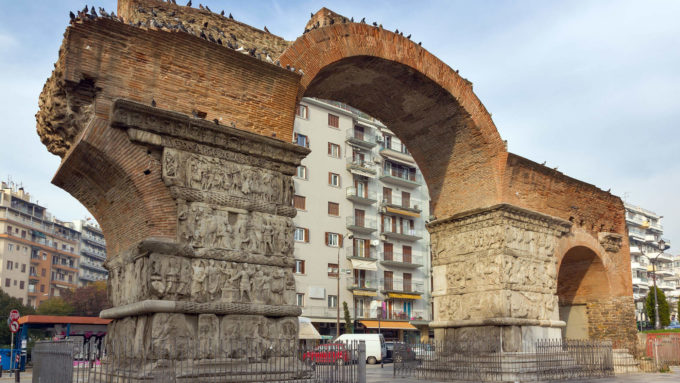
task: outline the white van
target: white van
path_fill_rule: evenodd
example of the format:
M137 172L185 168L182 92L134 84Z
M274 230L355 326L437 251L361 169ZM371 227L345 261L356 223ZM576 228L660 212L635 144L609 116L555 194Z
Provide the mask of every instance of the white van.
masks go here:
M334 342L341 342L350 345L364 341L366 345L366 362L370 364L375 364L381 361L385 357L387 352L386 350L384 338L382 334L342 334Z

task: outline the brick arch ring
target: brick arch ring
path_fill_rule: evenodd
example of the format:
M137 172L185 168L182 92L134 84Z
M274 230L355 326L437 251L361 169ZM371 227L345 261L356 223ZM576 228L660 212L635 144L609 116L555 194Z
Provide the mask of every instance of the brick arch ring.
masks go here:
M411 40L387 30L360 23L349 23L328 26L310 31L297 39L279 58L282 66L289 66L301 75L298 102L304 97L315 97L343 102L363 111L385 123L406 145L422 171L429 188L435 214L442 217L475 207L491 205L499 201L501 194L501 179L507 153L505 146L487 110L472 91L472 84L439 59ZM469 185L474 182L474 194L454 182Z
M604 275L607 279L607 286L610 293L613 293L612 279L612 275L616 272L611 260L606 251L598 241L594 237L584 230L577 228L572 228L571 232L560 240L555 252L557 267L557 271L556 275L559 276L560 270L566 255L572 250L578 248L584 248L593 253L602 264Z

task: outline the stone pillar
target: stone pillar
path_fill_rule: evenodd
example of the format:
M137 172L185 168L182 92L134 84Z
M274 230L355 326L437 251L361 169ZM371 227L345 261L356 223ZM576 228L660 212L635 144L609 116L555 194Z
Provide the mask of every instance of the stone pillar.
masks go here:
M433 256L432 266L434 283L433 299L434 303L434 322L429 325L435 329L435 340L440 341L474 341L499 342L505 351L520 351L538 338L561 338L561 329L566 324L559 320L558 301L556 293L557 281L555 250L558 239L571 229L570 222L506 204L502 204L459 214L449 218L435 221L429 224Z
M293 342L297 339L300 308L295 305L295 281L293 275L293 217L296 213L291 203L294 191L292 177L299 162L309 151L305 148L199 119L119 99L114 103L109 129L124 130L134 145L159 154L160 176L177 206L176 238L147 238L121 252L111 254L105 264L109 271L109 297L114 307L101 313L101 317L114 319L108 330L108 339L127 346L126 358L148 358L208 360L231 357L222 351L244 342L263 350L280 340Z

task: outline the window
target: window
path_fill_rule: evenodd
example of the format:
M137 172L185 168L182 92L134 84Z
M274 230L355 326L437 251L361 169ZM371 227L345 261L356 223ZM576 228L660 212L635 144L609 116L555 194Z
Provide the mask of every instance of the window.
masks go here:
M392 204L392 189L390 188L383 187L383 203Z
M309 140L307 136L302 134L294 133L294 143L298 144L297 145L309 148Z
M332 263L328 263L328 277L332 277L334 278L338 277L338 264Z
M10 278L6 278L5 281L5 287L10 287L11 285L11 280Z
M300 242L309 242L309 229L305 228L297 227L295 228L294 237L295 241Z
M339 216L339 204L337 203L332 202L328 202L328 214L334 216Z
M7 270L12 270L13 266L13 262L9 260L7 262Z
M405 154L410 154L408 150L404 144L402 142L401 146L401 150L400 151Z
M359 257L370 258L370 240L364 239L354 238L353 243L353 257Z
M12 233L12 226L9 226L8 224L7 229L7 233L11 235Z
M24 273L26 272L26 264L22 264L21 267L21 272Z
M328 308L337 308L337 306L338 300L336 295L328 295Z
M335 158L339 158L341 157L340 150L340 146L336 144L328 142L328 155Z
M340 175L335 173L329 172L328 175L328 182L330 186L339 187L340 187Z
M8 251L13 251L14 247L15 246L11 243L9 243L8 246Z
M306 197L297 195L295 195L293 200L295 208L301 210L306 210Z
M304 306L304 293L296 293L296 305L299 306Z
M307 179L307 170L306 166L301 165L297 167L297 172L296 177L302 179Z
M20 281L19 286L19 288L23 290L24 288L24 283L25 283L24 281Z
M339 117L335 115L329 113L328 116L328 125L335 128L339 128Z
M295 262L294 273L297 274L304 274L305 272L305 261L303 260L297 260L296 258Z
M44 293L45 287L46 286L41 284L40 287L40 292L43 293Z
M407 263L412 263L412 250L411 246L406 246L405 244L402 248L402 262Z
M341 247L342 245L342 235L336 233L326 232L325 235L325 242L327 246L332 247Z
M389 261L393 260L393 244L391 243L385 242L383 246L383 254L384 260L388 260Z
M299 117L303 119L307 119L308 117L308 107L305 105L298 104L296 108L296 113L297 117Z
M46 276L46 269L44 268L42 268L41 272L41 276L44 277Z

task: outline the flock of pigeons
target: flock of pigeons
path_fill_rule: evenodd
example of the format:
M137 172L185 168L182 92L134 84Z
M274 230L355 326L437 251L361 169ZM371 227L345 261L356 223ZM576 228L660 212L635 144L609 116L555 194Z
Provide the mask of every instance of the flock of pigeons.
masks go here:
M239 43L237 36L232 33L226 33L216 26L210 26L208 20L201 24L192 18L184 22L175 16L175 11L162 11L154 9L146 9L140 6L136 10L142 14L149 13L152 17L145 21L128 22L131 26L151 28L188 33L212 42L278 66L282 66L279 61L275 61L269 54L266 49L248 48ZM93 6L89 8L86 4L83 9L76 12L70 12L71 23L81 20L103 18L109 19L120 22L126 22L121 16L117 16L114 12L107 12L103 7L98 7L98 12ZM310 28L306 28L303 34L324 26L335 24L335 20L331 18L322 24L318 21ZM164 21L158 17L160 12L164 13L165 19L173 19L174 23ZM227 17L223 9L218 15L234 20L234 18L230 12ZM210 7L199 4L199 9L211 12ZM354 22L354 17L349 20L343 17L341 23ZM373 26L383 29L381 24L373 21ZM403 33L397 29L395 33L403 37ZM294 71L296 69L287 65L286 69ZM186 6L191 7L193 2L189 0ZM170 3L177 4L175 0L166 0ZM366 24L365 17L359 23ZM265 32L270 33L265 25ZM411 34L405 37L410 40ZM299 73L304 74L300 68Z

